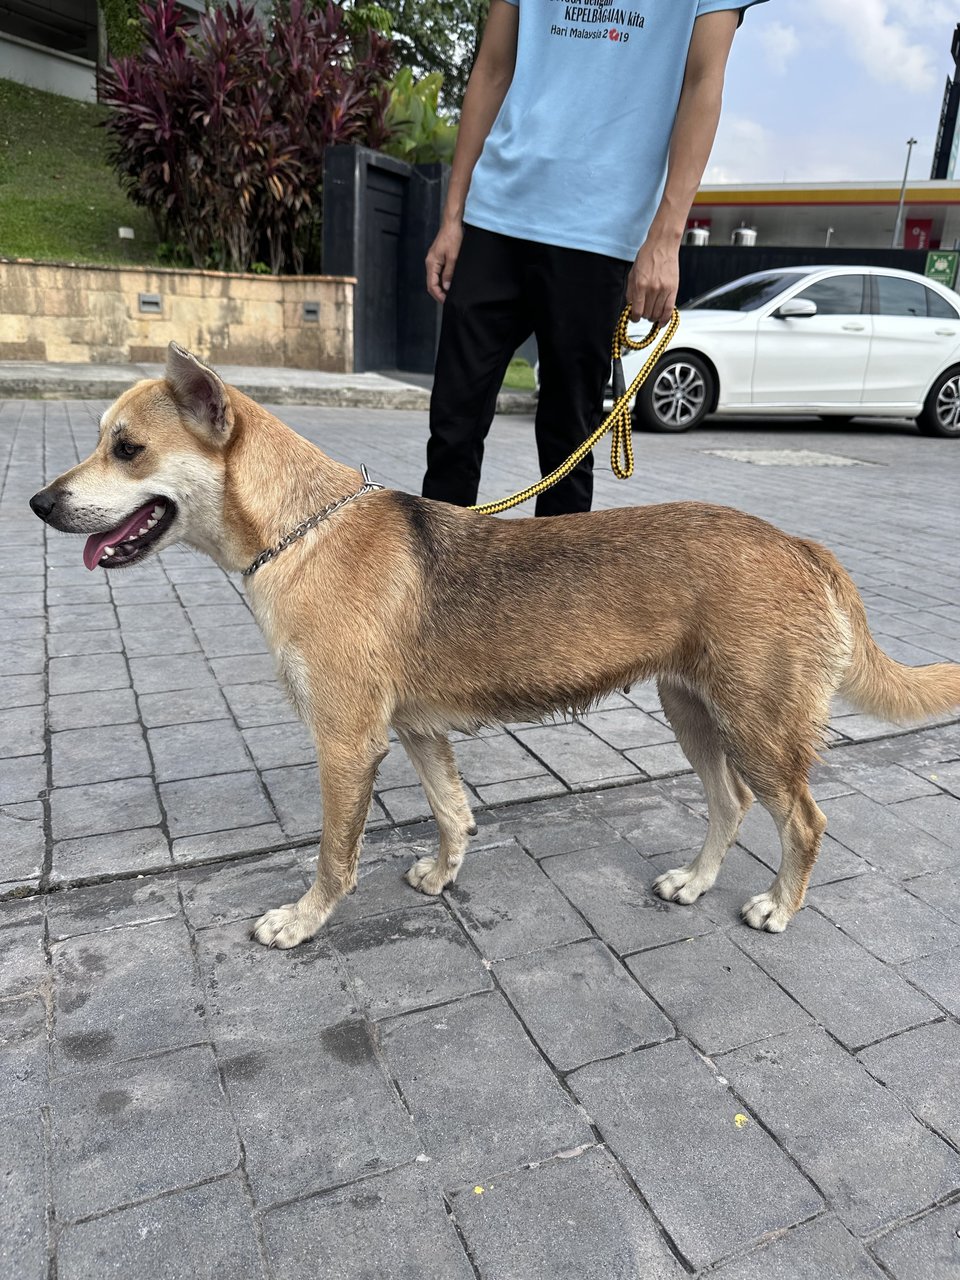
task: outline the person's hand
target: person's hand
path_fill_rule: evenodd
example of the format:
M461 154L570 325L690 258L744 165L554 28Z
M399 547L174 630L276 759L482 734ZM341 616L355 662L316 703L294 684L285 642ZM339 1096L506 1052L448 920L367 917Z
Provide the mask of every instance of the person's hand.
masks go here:
M458 221L444 222L425 258L427 291L436 301L443 303L452 281L455 265L459 254L463 236L462 224Z
M639 251L628 278L627 289L627 301L631 308L631 320L636 321L644 319L662 327L669 321L674 307L679 286L679 249L672 244L652 243L648 240Z

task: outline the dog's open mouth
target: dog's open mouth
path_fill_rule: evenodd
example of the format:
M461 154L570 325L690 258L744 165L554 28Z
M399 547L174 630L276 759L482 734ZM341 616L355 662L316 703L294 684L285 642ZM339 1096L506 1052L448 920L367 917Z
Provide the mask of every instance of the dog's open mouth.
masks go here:
M83 551L84 564L91 571L98 566L110 568L127 566L143 558L149 549L169 528L176 517L177 506L168 499L156 497L133 513L116 528L89 536Z

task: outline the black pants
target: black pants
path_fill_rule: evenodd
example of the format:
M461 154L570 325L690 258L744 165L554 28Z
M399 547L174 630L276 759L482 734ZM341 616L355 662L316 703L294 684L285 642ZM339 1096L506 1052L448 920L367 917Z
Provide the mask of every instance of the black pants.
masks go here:
M540 366L540 391L535 427L541 475L551 472L599 425L602 413L602 394L609 375L611 338L624 299L628 262L598 254L525 241L467 226L448 297L445 301L431 404L424 496L464 507L476 503L484 448L504 374L515 351L532 332L537 336ZM572 474L537 499L535 515L558 515L591 509L594 461L590 455ZM517 476L512 489L524 487L538 477Z

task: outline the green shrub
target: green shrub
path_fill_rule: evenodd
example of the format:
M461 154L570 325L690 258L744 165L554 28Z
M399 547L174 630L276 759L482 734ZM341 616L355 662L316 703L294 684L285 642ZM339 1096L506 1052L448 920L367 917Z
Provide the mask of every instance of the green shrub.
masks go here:
M130 56L138 53L143 45L143 34L139 19L138 0L98 0L107 34L107 47L110 56L116 58Z
M410 67L404 67L399 70L391 83L389 104L385 116L389 134L386 144L382 148L386 153L413 164L424 163L451 163L457 136L457 126L444 117L438 110L439 95L443 80L442 73L434 72L415 82Z

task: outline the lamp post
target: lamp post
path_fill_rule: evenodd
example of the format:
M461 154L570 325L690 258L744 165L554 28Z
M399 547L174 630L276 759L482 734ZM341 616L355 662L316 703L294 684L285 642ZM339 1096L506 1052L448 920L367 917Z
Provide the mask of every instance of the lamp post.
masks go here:
M897 215L891 243L892 248L902 247L899 243L902 232L905 197L912 150L918 141L912 137L907 140L908 152L900 194Z

